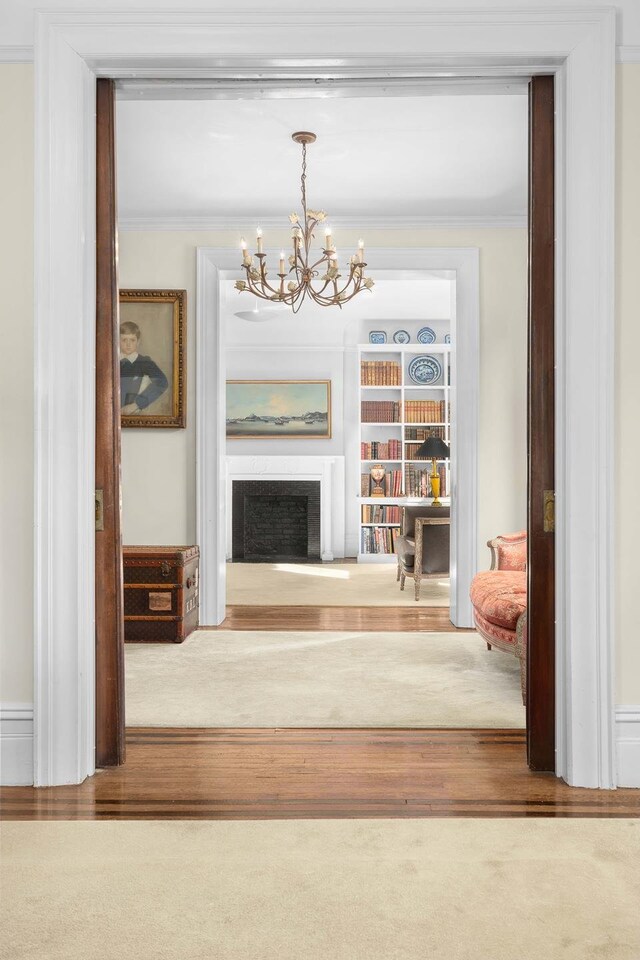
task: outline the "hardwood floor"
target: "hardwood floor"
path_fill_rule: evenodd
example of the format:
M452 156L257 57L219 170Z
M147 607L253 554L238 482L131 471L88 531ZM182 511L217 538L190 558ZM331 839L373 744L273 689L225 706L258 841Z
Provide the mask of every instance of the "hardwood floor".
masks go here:
M531 773L526 767L524 730L282 729L240 729L134 728L127 730L127 764L102 771L81 785L39 789L20 787L1 789L0 796L4 820L189 819L237 819L422 817L640 817L640 792L632 790L602 791L570 788L550 774Z
M227 617L220 626L200 627L209 630L240 630L379 631L389 632L402 631L457 632L457 628L449 621L449 607L371 607L323 606L244 606L227 606Z

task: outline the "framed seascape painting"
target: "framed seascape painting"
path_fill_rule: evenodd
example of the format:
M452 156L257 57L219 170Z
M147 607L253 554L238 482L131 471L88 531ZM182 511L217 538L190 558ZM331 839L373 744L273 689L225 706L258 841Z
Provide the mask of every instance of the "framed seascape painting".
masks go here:
M273 439L278 438L301 439L327 439L331 437L331 382L327 380L302 381L284 380L231 380L227 382L226 436L232 439Z
M121 427L175 427L182 428L186 426L186 290L121 290L119 296L120 317L119 330Z

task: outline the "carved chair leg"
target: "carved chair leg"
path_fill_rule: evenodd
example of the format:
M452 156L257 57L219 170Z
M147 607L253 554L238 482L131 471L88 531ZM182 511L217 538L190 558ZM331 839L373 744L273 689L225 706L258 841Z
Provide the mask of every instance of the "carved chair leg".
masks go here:
M521 688L522 702L526 707L526 661L524 657L520 657L520 670Z
M420 596L421 578L420 578L416 576L414 579L415 583L415 601L419 601Z
M400 577L400 587L401 591L404 591L405 587L405 583L406 577L404 573L402 573Z
M486 642L487 649L490 651L492 650L492 645L488 642Z
M401 569L400 564L398 561L397 568L397 582L400 581L401 573Z

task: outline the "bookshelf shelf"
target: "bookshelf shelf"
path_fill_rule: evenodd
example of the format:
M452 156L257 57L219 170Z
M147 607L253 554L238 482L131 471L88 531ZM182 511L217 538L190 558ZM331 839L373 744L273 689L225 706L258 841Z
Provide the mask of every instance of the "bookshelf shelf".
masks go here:
M429 491L428 476L431 472L431 460L416 460L411 455L432 430L446 442L450 443L450 367L448 360L451 349L450 344L363 344L358 347L360 472L361 487L357 502L359 530L359 563L396 563L393 545L396 532L400 533L400 523L386 520L384 509L375 515L381 520L363 520L363 506L376 504L382 507L400 507L405 504L429 504L433 502L430 496L419 496L420 492ZM441 355L443 377L434 385L414 384L408 374L408 366L413 357L424 353ZM385 480L390 492L384 498L363 495L371 465L376 462L387 468ZM449 503L450 472L448 461L438 461L441 477L441 502ZM385 455L374 459L371 447L365 447L366 443ZM391 441L393 447L387 452L384 447ZM390 459L389 453L400 454ZM385 427L390 433L380 432Z

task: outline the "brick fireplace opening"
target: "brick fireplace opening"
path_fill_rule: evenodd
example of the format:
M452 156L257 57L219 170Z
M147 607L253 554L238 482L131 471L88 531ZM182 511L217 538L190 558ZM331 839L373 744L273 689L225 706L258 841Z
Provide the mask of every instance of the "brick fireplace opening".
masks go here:
M320 560L320 481L255 479L232 481L232 561L237 562L311 562Z

